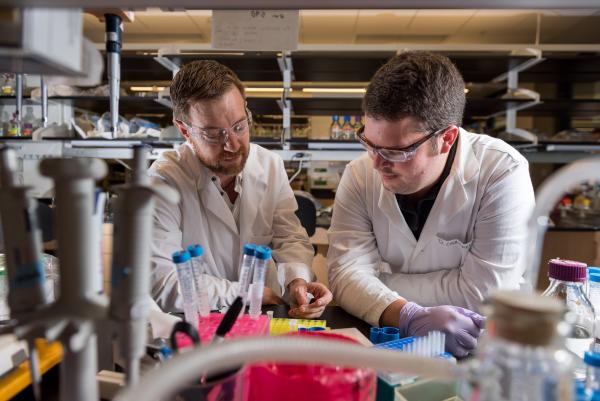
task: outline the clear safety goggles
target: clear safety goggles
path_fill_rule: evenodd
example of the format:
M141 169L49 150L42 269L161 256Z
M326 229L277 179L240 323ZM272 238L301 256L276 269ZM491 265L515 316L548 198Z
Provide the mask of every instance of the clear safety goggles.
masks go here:
M364 133L364 125L357 132L358 140L367 151L371 157L378 155L382 158L390 162L396 163L409 161L414 158L418 147L432 138L446 131L449 127L444 128L429 134L409 146L400 148L379 146L372 143L367 139Z
M249 109L246 108L247 117L235 123L230 128L206 128L194 126L180 120L176 120L186 127L186 128L191 135L198 137L207 143L215 145L220 144L220 145L225 144L228 140L231 133L238 137L246 135L249 131L252 121L252 115Z

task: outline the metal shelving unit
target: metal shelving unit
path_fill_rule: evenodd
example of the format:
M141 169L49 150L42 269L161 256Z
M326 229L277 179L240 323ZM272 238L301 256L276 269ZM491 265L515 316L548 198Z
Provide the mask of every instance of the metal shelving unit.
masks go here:
M522 81L546 82L566 76L577 76L577 82L589 82L600 77L600 56L583 56L581 62L552 54L543 62L536 58L489 52L462 52L442 51L455 62L463 74L470 90L466 100L465 121L485 119L518 109L521 116L554 116L560 114L588 116L600 113L600 99L574 99L567 97L569 90L563 90L558 98L542 98L540 102L526 109L520 110L531 103L531 99L505 99L501 97L508 87L500 78L516 65ZM396 53L389 51L359 52L335 52L301 51L292 53L293 68L289 69L295 80L305 82L368 82L375 70ZM207 58L216 59L232 68L245 81L281 82L286 69L281 67L281 55L274 52L246 52L239 55L184 54L168 55L172 68L194 59ZM360 145L335 141L306 141L287 137L285 141L257 139L258 143L273 149L289 161L297 152L310 153L311 160L351 160L362 152ZM357 115L361 112L361 95L314 95L308 98L293 90L286 98L294 115L307 116L341 114ZM173 71L154 61L154 54L131 52L122 52L122 85L152 82L167 87L172 77ZM545 143L535 147L518 145L519 150L533 163L565 163L600 152L600 144L565 144ZM62 155L125 159L131 156L129 148L135 141L116 140L110 145L105 141L62 140L60 146ZM119 98L120 114L127 116L137 115L164 122L170 121L171 115L168 99L157 95L139 96L126 95ZM67 104L77 110L101 113L109 111L110 96L52 96L48 101ZM281 97L248 97L248 104L255 115L282 115ZM4 140L42 157L44 147L38 144ZM153 158L174 145L144 140L153 146ZM16 96L0 97L0 104L15 104ZM24 104L39 105L40 103L25 97ZM48 140L52 145L53 153L56 148L56 140ZM575 75L564 72L575 71Z
M121 139L113 140L91 139L86 140L78 139L57 139L38 141L5 137L0 139L2 144L15 148L20 156L27 159L40 159L46 157L93 157L105 159L132 159L132 147L141 144L148 144L151 148L150 159L157 159L163 152L174 149L183 142L179 140L162 141L156 140L139 140ZM305 141L293 139L287 142L290 149L284 149L279 143L272 141L263 141L257 138L254 142L268 147L287 161L296 160L301 157L306 160L351 161L365 152L359 143L347 141ZM596 156L600 158L600 143L589 143L585 144L571 143L557 143L547 142L542 144L534 145L521 143L513 144L531 163L568 163L584 157Z

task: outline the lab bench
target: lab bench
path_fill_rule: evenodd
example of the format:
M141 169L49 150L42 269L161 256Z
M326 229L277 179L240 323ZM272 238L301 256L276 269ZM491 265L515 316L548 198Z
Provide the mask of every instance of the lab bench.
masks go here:
M17 368L0 378L0 401L10 400L17 396L23 397L27 395L24 391L27 387L31 385L31 377L28 362L23 362ZM40 374L45 375L58 365L62 359L62 347L58 342L52 343L48 343L43 340L36 340L36 347L38 351Z

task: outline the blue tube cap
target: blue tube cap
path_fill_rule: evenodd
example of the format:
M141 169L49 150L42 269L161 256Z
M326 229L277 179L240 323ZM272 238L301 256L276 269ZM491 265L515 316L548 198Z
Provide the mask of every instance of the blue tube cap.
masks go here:
M323 327L310 327L308 330L312 332L326 331L327 330Z
M185 250L184 250L173 253L172 258L173 262L177 264L182 263L189 261L191 257L189 252Z
M256 249L255 253L255 257L262 260L268 260L272 257L272 252L270 248L265 246L257 246Z
M191 257L198 257L203 255L204 251L202 246L198 244L194 245L192 245L188 246L187 251L190 253Z
M395 327L384 326L386 327L372 327L370 330L370 340L373 344L377 344L391 341L399 339L399 329Z
M599 283L600 283L600 273L590 273L588 278L590 282Z
M600 267L590 266L588 266L588 274L600 274Z
M589 365L595 367L600 367L600 353L597 352L587 351L584 356L584 361L586 365Z
M256 251L257 246L253 244L245 244L243 248L243 254L245 255L254 256Z

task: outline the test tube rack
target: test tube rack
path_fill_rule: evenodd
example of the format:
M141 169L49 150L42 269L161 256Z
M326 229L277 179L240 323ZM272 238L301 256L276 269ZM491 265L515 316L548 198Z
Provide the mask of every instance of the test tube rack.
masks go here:
M261 315L256 319L251 318L248 314L243 314L237 319L232 328L225 336L226 339L251 336L264 336L269 334L269 318L265 315ZM199 316L198 325L198 333L202 344L207 344L211 342L215 334L216 330L224 316L222 313L212 313L206 316ZM181 333L177 333L177 343L179 348L184 348L192 345L191 340Z

